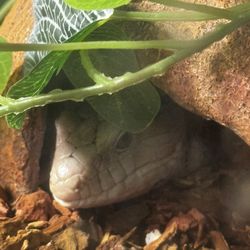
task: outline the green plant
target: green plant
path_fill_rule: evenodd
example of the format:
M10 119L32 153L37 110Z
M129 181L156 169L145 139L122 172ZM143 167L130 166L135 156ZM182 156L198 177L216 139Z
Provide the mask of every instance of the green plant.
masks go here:
M43 106L50 103L71 100L79 102L87 99L90 103L102 116L126 130L133 131L139 131L149 124L158 112L160 104L160 99L157 93L151 85L144 82L152 77L163 74L168 70L170 66L204 49L213 43L220 40L234 30L250 21L250 3L241 4L231 8L223 9L202 5L186 3L175 0L152 0L152 1L174 7L185 9L185 11L168 12L130 12L118 10L111 10L102 17L78 32L60 44L51 43L43 44L22 44L0 43L0 51L49 51L26 76L11 87L6 96L0 96L0 116L6 116L10 125L16 128L21 128L24 116L23 112L34 107ZM215 30L196 40L187 40L183 41L167 40L129 41L125 34L117 27L113 28L109 23L120 21L195 21L214 20L224 20ZM172 50L172 55L142 69L138 69L132 49L149 49L150 48ZM63 68L74 86L71 90L56 89L48 93L40 94L53 75L61 70ZM115 0L111 1L90 1L93 6L89 5L89 1L74 1L65 1L75 7L84 7L84 3L87 3L87 9L100 9L126 4L130 1ZM108 59L117 56L116 52L124 60L126 65L131 64L131 68L124 67L125 72L120 71L120 67L115 67L115 72L111 70L115 62L110 63ZM76 82L78 73L82 76L84 82ZM80 53L74 53L70 56L71 51L80 50ZM132 119L142 112L140 119ZM74 74L70 74L75 68L79 70ZM145 84L134 86L141 82ZM70 65L77 66L70 69ZM106 49L104 53L101 49Z

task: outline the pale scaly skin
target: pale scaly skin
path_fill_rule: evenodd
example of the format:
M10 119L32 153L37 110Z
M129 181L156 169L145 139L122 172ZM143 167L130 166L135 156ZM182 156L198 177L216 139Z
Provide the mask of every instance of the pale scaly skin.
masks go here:
M162 179L167 179L179 175L183 175L203 164L203 145L197 141L195 136L190 140L187 131L186 112L170 105L166 107L153 123L153 124L142 132L137 134L129 134L123 132L106 122L98 120L97 116L92 111L88 112L78 106L74 107L62 112L55 124L57 133L56 148L50 176L50 188L55 199L64 206L72 208L83 208L101 206L125 200L139 195L147 191Z

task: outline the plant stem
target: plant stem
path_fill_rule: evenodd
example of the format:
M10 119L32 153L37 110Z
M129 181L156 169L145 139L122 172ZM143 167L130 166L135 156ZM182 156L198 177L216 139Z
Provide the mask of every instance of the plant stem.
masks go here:
M191 11L168 12L144 12L130 11L126 11L114 10L114 11L113 15L109 18L112 20L125 21L144 21L148 22L163 21L202 21L213 20L218 19L218 17L214 15L203 13Z
M1 23L8 12L12 6L15 2L17 0L9 0L5 2L0 9L0 23Z
M127 73L122 76L113 78L112 82L108 84L105 83L83 88L61 91L62 92L50 93L36 96L32 97L20 98L14 101L7 105L0 107L0 117L11 113L18 113L23 112L33 107L42 106L54 102L60 102L68 100L79 101L83 101L87 97L93 96L95 95L110 94L131 86L146 80L154 76L160 75L164 74L169 67L183 59L195 53L199 52L207 47L213 43L220 40L227 35L237 28L249 22L250 18L249 13L245 13L242 18L236 20L224 25L219 26L216 30L210 33L197 41L192 47L185 49L180 50L168 57L154 64L150 65L139 71L134 73Z
M0 51L64 51L82 50L105 49L161 49L165 49L174 50L181 49L189 47L193 42L193 40L185 41L180 41L172 39L168 40L159 40L137 41L101 41L81 42L77 42L58 44L40 44L8 43L0 43Z
M89 77L97 84L112 84L112 78L108 77L107 77L102 73L96 69L92 63L88 53L89 52L83 51L80 52L81 59L81 63L85 69Z
M14 99L2 96L0 96L0 104L3 105L8 105L12 103L10 102L16 101Z
M176 0L149 0L151 1L169 6L188 10L195 11L203 13L210 15L216 16L218 18L230 19L233 20L233 19L237 18L237 14L227 9L223 9L210 6L201 4L197 4L184 2Z

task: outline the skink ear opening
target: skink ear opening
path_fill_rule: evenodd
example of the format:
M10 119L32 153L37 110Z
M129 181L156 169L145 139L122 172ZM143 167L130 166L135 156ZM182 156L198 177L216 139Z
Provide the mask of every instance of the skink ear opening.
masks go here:
M125 150L131 145L132 141L132 134L128 132L123 132L125 133L121 133L119 137L117 139L115 146L116 151L121 152Z
M103 122L99 122L97 129L96 140L96 145L97 153L101 154L102 153L106 153L104 152L110 151L111 147L112 149L116 143L117 139L121 133L121 131L119 128L115 127L111 124L105 121L101 121Z

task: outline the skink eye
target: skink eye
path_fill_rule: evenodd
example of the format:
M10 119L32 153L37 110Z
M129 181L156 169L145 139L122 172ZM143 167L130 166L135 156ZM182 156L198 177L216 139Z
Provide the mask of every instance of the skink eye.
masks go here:
M118 152L125 150L129 147L132 142L132 134L127 132L123 133L118 137L115 147Z

